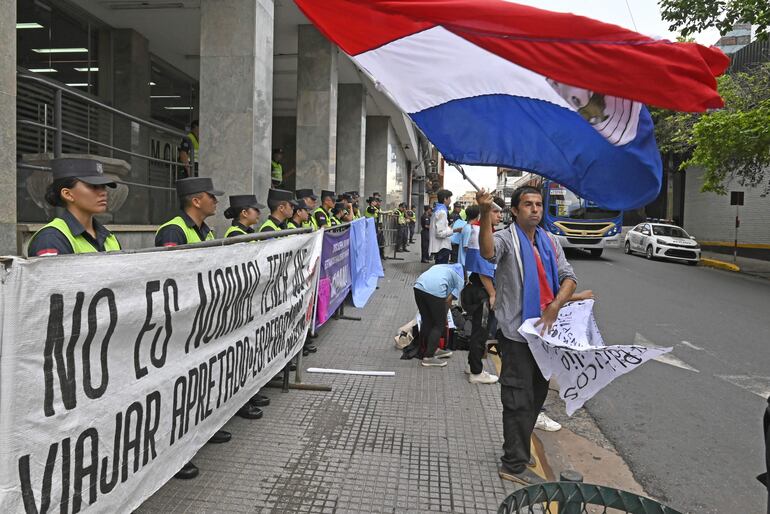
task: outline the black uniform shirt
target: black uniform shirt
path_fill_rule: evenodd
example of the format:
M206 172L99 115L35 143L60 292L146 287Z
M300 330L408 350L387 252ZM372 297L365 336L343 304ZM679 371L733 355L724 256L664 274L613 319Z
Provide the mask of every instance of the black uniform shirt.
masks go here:
M47 227L40 230L30 243L28 249L28 255L32 257L37 256L49 256L69 254L73 254L74 250L66 236L60 231L53 227ZM76 237L82 235L86 241L90 243L97 251L101 252L105 251L105 241L112 233L94 219L93 226L97 238L94 238L87 232L85 228L70 212L65 210L61 218L67 225L71 233Z
M424 214L421 218L421 228L424 230L429 230L430 228L431 220L431 216L427 214Z

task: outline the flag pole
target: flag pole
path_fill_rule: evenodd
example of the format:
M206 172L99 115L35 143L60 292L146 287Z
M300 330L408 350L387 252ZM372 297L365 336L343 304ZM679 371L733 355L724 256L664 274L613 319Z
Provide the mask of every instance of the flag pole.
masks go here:
M455 163L448 163L455 168L456 168L463 178L467 181L478 191L481 189L467 176L467 175L462 166Z

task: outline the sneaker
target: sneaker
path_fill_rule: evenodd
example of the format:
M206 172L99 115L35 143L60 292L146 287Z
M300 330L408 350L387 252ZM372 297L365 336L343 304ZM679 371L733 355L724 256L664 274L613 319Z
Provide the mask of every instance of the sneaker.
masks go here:
M451 357L453 353L453 351L441 349L437 349L434 355L435 359L436 358L442 359Z
M447 362L440 360L436 357L425 357L420 360L420 365L424 367L443 367L447 366Z
M481 373L477 374L469 374L468 381L473 384L495 384L498 380L498 376L491 374L486 371L482 371Z
M512 471L505 466L501 464L498 469L498 473L501 479L506 480L526 486L545 483L545 480L534 472L531 468L526 468L520 472L517 473Z
M543 412L540 412L538 416L536 421L535 428L541 430L549 432L554 432L558 431L563 427L559 423L553 420L549 417Z
M464 372L465 374L470 375L471 373L470 365L468 364L466 364Z

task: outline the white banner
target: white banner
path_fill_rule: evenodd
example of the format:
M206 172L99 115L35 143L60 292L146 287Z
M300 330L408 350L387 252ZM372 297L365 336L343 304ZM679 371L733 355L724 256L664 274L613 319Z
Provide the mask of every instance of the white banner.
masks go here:
M554 376L559 385L561 398L566 402L566 412L570 416L588 400L617 377L629 372L645 362L670 352L672 348L649 348L637 345L617 345L605 346L592 312L594 300L569 303L562 308L556 321L550 331L542 336L540 334L541 327L535 327L536 318L526 320L519 329L519 333L527 340L531 351L544 377L549 381Z
M2 332L0 336L0 513L76 512L89 509L101 512L130 512L172 477L249 398L282 369L301 348L311 321L313 293L320 261L322 232L251 243L154 253L65 256L31 260L13 259L4 270L0 290Z

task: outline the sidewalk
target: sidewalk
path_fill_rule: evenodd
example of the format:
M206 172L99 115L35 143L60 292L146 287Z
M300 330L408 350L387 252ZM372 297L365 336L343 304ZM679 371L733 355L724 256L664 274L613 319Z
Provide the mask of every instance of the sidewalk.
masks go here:
M416 360L402 360L393 342L394 331L416 313L411 285L427 265L420 264L417 243L402 261L384 260L385 276L365 310L346 308L346 315L363 317L362 321L330 320L315 341L320 350L302 360L302 370L313 367L396 371L396 377L376 377L303 373L304 382L333 385L333 392L262 390L272 399L261 420L250 421L235 417L223 427L234 435L231 443L204 446L193 460L202 472L195 481L170 480L136 512L148 513L193 512L494 512L515 486L498 478L497 469L502 443L501 405L498 385L470 385L463 371L468 353L456 352L445 369L421 369ZM488 371L495 367L487 361Z
M743 273L767 279L770 279L770 261L760 259L756 259L738 256L736 263L741 273ZM704 250L702 253L702 264L707 266L709 261L716 261L717 266L722 267L717 263L725 263L731 266L733 265L733 255Z

